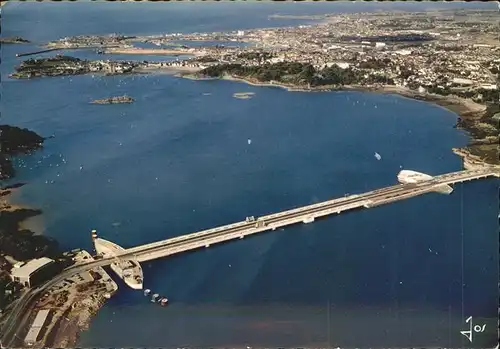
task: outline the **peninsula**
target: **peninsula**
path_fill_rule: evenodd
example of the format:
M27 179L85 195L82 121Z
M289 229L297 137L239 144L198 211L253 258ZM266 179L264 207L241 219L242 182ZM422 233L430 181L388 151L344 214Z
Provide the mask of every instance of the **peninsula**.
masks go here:
M12 157L23 154L27 154L42 147L44 138L32 131L11 126L5 125L0 125L0 180L4 180L12 178L15 174L15 171L12 165Z
M141 61L87 61L65 56L42 60L27 60L17 67L12 78L25 78L102 72L106 74L117 74L165 71L177 72L182 77L198 79L217 78L236 80L256 85L282 87L294 91L319 91L356 90L396 94L438 104L458 114L457 126L471 132L472 140L466 148L454 150L469 166L500 163L497 155L497 145L499 141L500 101L499 89L500 73L500 44L498 40L498 14L496 10L444 10L425 12L387 12L314 15L317 24L280 28L270 28L207 33L167 34L147 36L80 36L49 42L46 47L108 47L106 52L112 54L167 53L171 55L186 54L192 57L165 62ZM176 46L180 42L226 42L245 43L246 46L203 45L190 48L183 44L180 49L143 49L132 46L134 42L152 43L158 46Z
M84 60L77 58L58 54L54 57L38 59L29 59L22 62L19 66L15 67L16 72L10 75L11 78L20 79L28 79L37 77L50 76L79 75L90 73L101 73L110 75L130 73L136 67L140 65L139 63L126 61L94 61Z
M396 94L438 104L459 114L457 126L471 132L472 140L466 148L452 150L464 158L464 165L469 168L500 164L498 155L500 108L500 44L498 40L498 12L494 10L449 10L417 13L391 12L316 15L310 18L318 24L292 27L239 30L225 32L180 34L172 33L150 36L80 36L61 39L47 44L47 48L102 48L106 54L159 54L190 57L173 61L134 61L88 60L62 55L40 59L28 59L15 68L11 78L24 79L53 76L96 74L110 75L162 71L175 71L182 77L196 79L228 79L261 86L281 87L293 91L325 91L354 90ZM88 324L89 318L116 290L116 286L103 269L98 268L71 280L77 284L72 287L65 283L54 286L42 299L33 299L32 313L21 317L19 327L24 331L18 341L24 341L35 313L44 312L48 323L46 331L33 340L40 346L74 346L78 332ZM10 310L30 292L27 287L6 277L14 267L38 258L50 258L60 269L93 258L83 251L60 252L55 242L22 230L20 223L23 219L42 213L38 210L11 206L6 199L16 186L1 188L2 206L0 228L0 262L4 288L10 292L0 303L0 307L7 315L0 325L9 331L17 325L16 314L9 318ZM2 179L14 178L13 157L42 147L43 138L27 130L2 126L0 160ZM144 49L132 46L134 42L152 43L158 46L176 46L178 42L225 42L246 43L244 47L207 44L193 48L183 45L178 49ZM129 103L135 101L129 96L119 96L92 101L97 104ZM236 93L234 98L247 99L253 95L247 93ZM56 308L49 316L45 311ZM268 20L281 17L277 15Z
M20 37L6 37L4 38L0 38L0 44L15 44L26 43L30 43L30 41L22 38Z
M7 286L10 282L8 263L3 263L4 258L10 258L17 261L23 261L46 256L58 258L60 254L57 243L48 237L34 235L32 231L22 228L21 224L24 220L41 214L40 210L12 205L8 200L9 195L24 184L17 184L0 187L0 289L10 290ZM44 138L32 131L11 126L0 125L0 180L14 179L15 171L12 162L13 157L23 154L28 154L42 147ZM12 292L6 296L4 292L0 294L0 309L4 308L16 296L15 285L10 285Z
M62 252L58 244L55 240L43 235L38 235L22 226L25 220L42 214L41 210L11 204L8 199L13 192L25 184L19 183L0 187L0 313L9 315L12 307L22 301L29 289L23 281L11 279L15 269L30 268L31 265L49 262L45 277L56 274L76 263L92 258L86 251ZM83 278L75 277L73 281L77 287L66 290L61 284L51 290L34 306L32 315L26 313L26 319L33 319L35 314L45 314L47 318L47 326L42 333L36 333L35 338L40 334L42 344L52 347L73 347L76 343L79 332L88 325L90 318L117 289L117 285L102 268L97 268L85 274ZM0 180L14 179L16 174L11 160L18 155L29 154L41 148L45 139L31 130L0 124ZM31 337L28 333L31 327L23 326L18 333L23 339ZM0 323L2 330L8 326L8 318L2 317ZM72 318L69 322L62 324L63 318Z

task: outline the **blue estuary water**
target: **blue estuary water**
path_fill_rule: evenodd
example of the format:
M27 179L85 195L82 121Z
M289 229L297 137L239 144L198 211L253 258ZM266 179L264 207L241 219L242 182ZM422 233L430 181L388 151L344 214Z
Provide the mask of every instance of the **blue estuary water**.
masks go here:
M256 87L230 81L192 81L168 75L147 75L100 77L84 76L15 81L6 78L19 61L14 54L31 50L35 45L6 45L2 47L1 122L29 128L45 136L56 135L36 154L17 159L18 181L28 182L12 199L43 210L44 214L29 223L37 230L58 240L64 249L81 248L92 250L90 230L96 228L102 236L126 247L162 239L323 200L395 184L397 172L404 168L435 174L461 170L461 161L450 149L466 145L469 136L453 128L457 115L436 106L396 96L354 92L318 93L288 92L278 88ZM80 340L79 347L270 346L341 346L345 347L436 346L458 347L469 343L458 331L465 329L466 317L484 318L491 330L496 324L498 264L498 182L491 179L456 185L451 196L431 194L373 209L346 213L307 225L299 225L187 254L144 263L145 287L168 296L172 304L165 308L150 304L146 298L119 282L120 290L100 311ZM272 14L307 14L388 9L387 4L205 4L77 3L11 3L2 9L3 36L18 35L39 43L77 34L156 34L168 32L216 31L301 24L308 21L267 19ZM106 106L88 104L90 100L122 94L137 98L134 104ZM419 10L423 5L390 3L394 9ZM494 341L477 335L473 344L482 348ZM248 101L232 98L235 92L255 92ZM84 58L86 53L73 51L66 53ZM380 162L374 156L375 151L382 155Z

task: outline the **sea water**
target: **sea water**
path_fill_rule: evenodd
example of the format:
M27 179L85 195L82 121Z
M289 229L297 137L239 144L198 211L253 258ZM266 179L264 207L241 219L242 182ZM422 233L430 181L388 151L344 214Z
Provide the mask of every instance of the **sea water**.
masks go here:
M393 185L400 169L411 169L434 175L463 169L461 161L450 149L468 144L468 134L453 128L457 115L434 105L397 96L355 92L303 93L226 81L192 81L168 75L101 76L75 76L18 81L6 79L20 60L14 54L37 49L35 44L71 35L117 33L131 35L231 30L311 23L306 20L269 20L271 14L310 14L387 9L386 4L188 4L161 4L45 3L12 3L3 8L3 36L19 35L36 42L30 45L3 45L2 50L2 123L26 127L44 136L56 136L45 141L43 150L16 160L17 180L28 182L12 199L43 210L38 226L44 234L56 238L64 249L92 249L90 230L96 228L101 236L126 247L142 244L311 203ZM155 305L119 281L120 291L101 309L77 344L84 347L263 346L465 346L468 340L460 334L468 315L483 319L493 329L497 303L498 254L497 240L498 182L490 179L455 185L452 195L431 194L372 209L345 213L310 224L294 226L194 252L144 263L145 287L168 297L171 304L166 308ZM137 99L132 105L91 105L90 100L125 94ZM484 347L494 342L477 334L473 344ZM84 58L94 57L91 51L70 51L64 53ZM243 100L232 97L236 92L254 92L252 98ZM393 4L398 9L419 10L415 4Z

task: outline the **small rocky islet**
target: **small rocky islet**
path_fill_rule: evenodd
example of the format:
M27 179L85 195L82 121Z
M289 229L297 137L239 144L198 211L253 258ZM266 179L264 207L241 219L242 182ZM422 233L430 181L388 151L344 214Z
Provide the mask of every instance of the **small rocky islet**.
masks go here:
M26 43L30 43L30 41L26 39L17 36L15 37L10 37L0 38L0 44L15 44Z
M110 97L102 99L97 99L89 103L94 104L116 104L127 103L131 103L135 101L132 97L125 95L121 96L118 96Z

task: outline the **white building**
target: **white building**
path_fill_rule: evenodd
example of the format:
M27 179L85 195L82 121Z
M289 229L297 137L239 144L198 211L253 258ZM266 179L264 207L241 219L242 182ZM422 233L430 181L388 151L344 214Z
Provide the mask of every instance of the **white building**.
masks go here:
M268 61L271 63L277 63L282 62L285 60L281 57L272 57L274 58L270 58Z
M21 265L17 264L12 268L11 272L11 276L12 280L18 282L27 287L31 287L33 276L38 272L53 264L55 261L47 257L41 257L43 258L33 259Z
M474 83L475 82L469 79L461 78L453 78L452 82L455 84L465 86L473 85Z
M33 346L37 341L38 336L45 323L46 319L50 312L51 311L46 309L44 310L40 310L37 314L33 323L28 333L25 338L25 344L29 346Z
M412 51L410 50L406 50L402 49L404 50L399 50L395 51L395 53L400 55L404 55L404 56L412 54Z
M342 69L346 69L350 67L350 63L344 62L328 62L323 65L326 67L328 67L337 66Z
M480 88L490 90L495 90L499 87L497 85L489 84L484 84L486 85L481 85Z
M346 62L337 62L335 63L339 68L344 69L346 69L350 67L350 63Z

